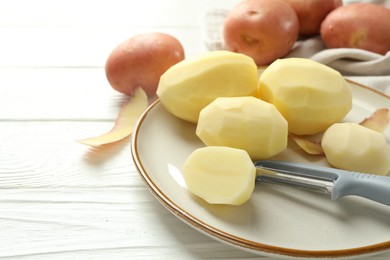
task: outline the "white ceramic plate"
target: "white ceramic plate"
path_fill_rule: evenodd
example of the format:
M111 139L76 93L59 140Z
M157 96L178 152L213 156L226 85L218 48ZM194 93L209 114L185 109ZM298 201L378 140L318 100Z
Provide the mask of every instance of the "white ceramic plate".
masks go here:
M331 201L327 195L321 194L286 186L258 183L250 200L242 206L210 205L189 193L182 177L181 168L185 160L196 148L204 146L195 134L196 126L178 119L167 113L158 99L147 110L141 118L133 134L132 155L139 172L146 184L155 196L176 216L197 230L229 244L254 253L271 256L320 258L337 257L353 257L376 254L390 250L390 207L361 198L352 196L342 198L337 201ZM359 122L372 113L375 109L383 107L390 108L390 98L358 84L351 82L354 100L353 108L346 118L347 121ZM326 165L325 159L319 156L308 156L299 149L290 143L288 149L275 158L291 161L298 161ZM390 141L390 129L385 132L386 139Z

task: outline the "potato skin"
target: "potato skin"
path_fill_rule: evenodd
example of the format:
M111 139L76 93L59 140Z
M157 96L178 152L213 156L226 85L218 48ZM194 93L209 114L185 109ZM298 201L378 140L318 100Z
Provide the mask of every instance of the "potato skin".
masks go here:
M283 0L290 4L297 14L299 21L300 35L305 36L309 36L316 35L320 34L321 23L330 12L338 7L342 6L342 0Z
M241 53L249 56L254 59L257 65L267 65L275 60L284 56L290 51L298 36L299 30L298 18L291 6L282 0L244 0L234 7L230 12L224 22L223 35L226 47L230 51Z
M347 5L338 8L333 11L326 17L321 26L321 36L325 44L329 48L357 48L373 52L384 55L390 50L390 9L378 5L367 3L357 3L353 4Z
M160 77L165 71L173 65L184 59L184 50L182 45L179 40L172 36L164 33L153 32L136 35L124 41L113 50L106 61L105 68L106 76L111 86L116 90L127 95L132 95L134 90L138 87L142 87L149 97L155 95Z

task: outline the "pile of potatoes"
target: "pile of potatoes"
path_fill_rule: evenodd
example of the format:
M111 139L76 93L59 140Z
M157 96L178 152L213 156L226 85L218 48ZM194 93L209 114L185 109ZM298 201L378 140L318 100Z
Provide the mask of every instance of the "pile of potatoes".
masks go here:
M157 95L166 110L180 119L197 124L196 134L206 145L228 146L246 150L253 160L267 159L286 149L288 133L299 135L313 135L325 131L329 126L342 120L349 112L352 107L352 92L350 86L339 72L327 66L309 59L299 58L278 59L265 69L259 79L255 62L249 57L243 54L226 51L211 51L195 57L189 58L172 66L161 77L157 91Z
M309 59L299 58L278 59L265 69L258 79L257 66L251 58L243 54L226 51L212 51L199 56L187 59L172 66L161 77L157 91L158 96L165 109L173 115L183 120L196 124L196 134L207 147L195 151L184 164L183 173L188 189L193 193L211 203L240 205L248 199L252 191L255 176L252 161L271 158L287 148L289 134L305 136L325 133L322 145L327 159L334 167L377 174L386 174L390 169L390 149L382 133L357 124L340 123L352 108L352 92L351 87L341 74L332 68Z
M344 6L341 0L244 0L232 9L225 20L223 27L223 36L226 48L231 51L245 54L253 58L257 65L267 65L289 53L297 39L320 35L328 48L358 48L385 55L390 49L390 10L382 6L370 3L355 3Z

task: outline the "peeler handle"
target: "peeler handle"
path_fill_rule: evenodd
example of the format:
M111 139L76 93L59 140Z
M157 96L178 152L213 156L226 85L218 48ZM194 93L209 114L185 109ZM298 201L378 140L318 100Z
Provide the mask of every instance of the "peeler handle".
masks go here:
M255 162L256 167L265 167L280 170L290 174L297 174L309 177L324 178L333 182L331 194L331 199L335 200L347 195L354 195L366 198L386 205L390 205L390 176L383 176L371 174L367 174L343 170L310 164L306 164L291 162L271 160L263 160Z
M334 169L334 172L338 173L338 178L334 182L333 189L331 197L333 201L334 200L347 195L354 195L363 197L386 205L390 205L390 177L386 176L382 176L370 174L365 174L356 172L352 172Z

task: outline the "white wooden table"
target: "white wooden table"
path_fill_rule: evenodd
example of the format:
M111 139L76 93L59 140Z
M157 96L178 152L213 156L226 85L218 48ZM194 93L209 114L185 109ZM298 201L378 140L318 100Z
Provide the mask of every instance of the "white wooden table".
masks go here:
M82 145L76 140L101 134L111 129L119 108L126 97L112 90L105 77L104 63L111 50L123 40L135 34L150 31L166 32L175 36L183 43L187 57L207 50L202 42L201 13L211 7L232 7L238 0L144 0L140 1L112 0L74 0L60 1L38 0L0 0L0 258L11 259L185 259L212 258L233 259L266 258L248 253L218 242L192 229L170 213L155 199L143 183L132 161L130 150L130 138L99 150ZM373 259L389 259L390 253L373 257Z

